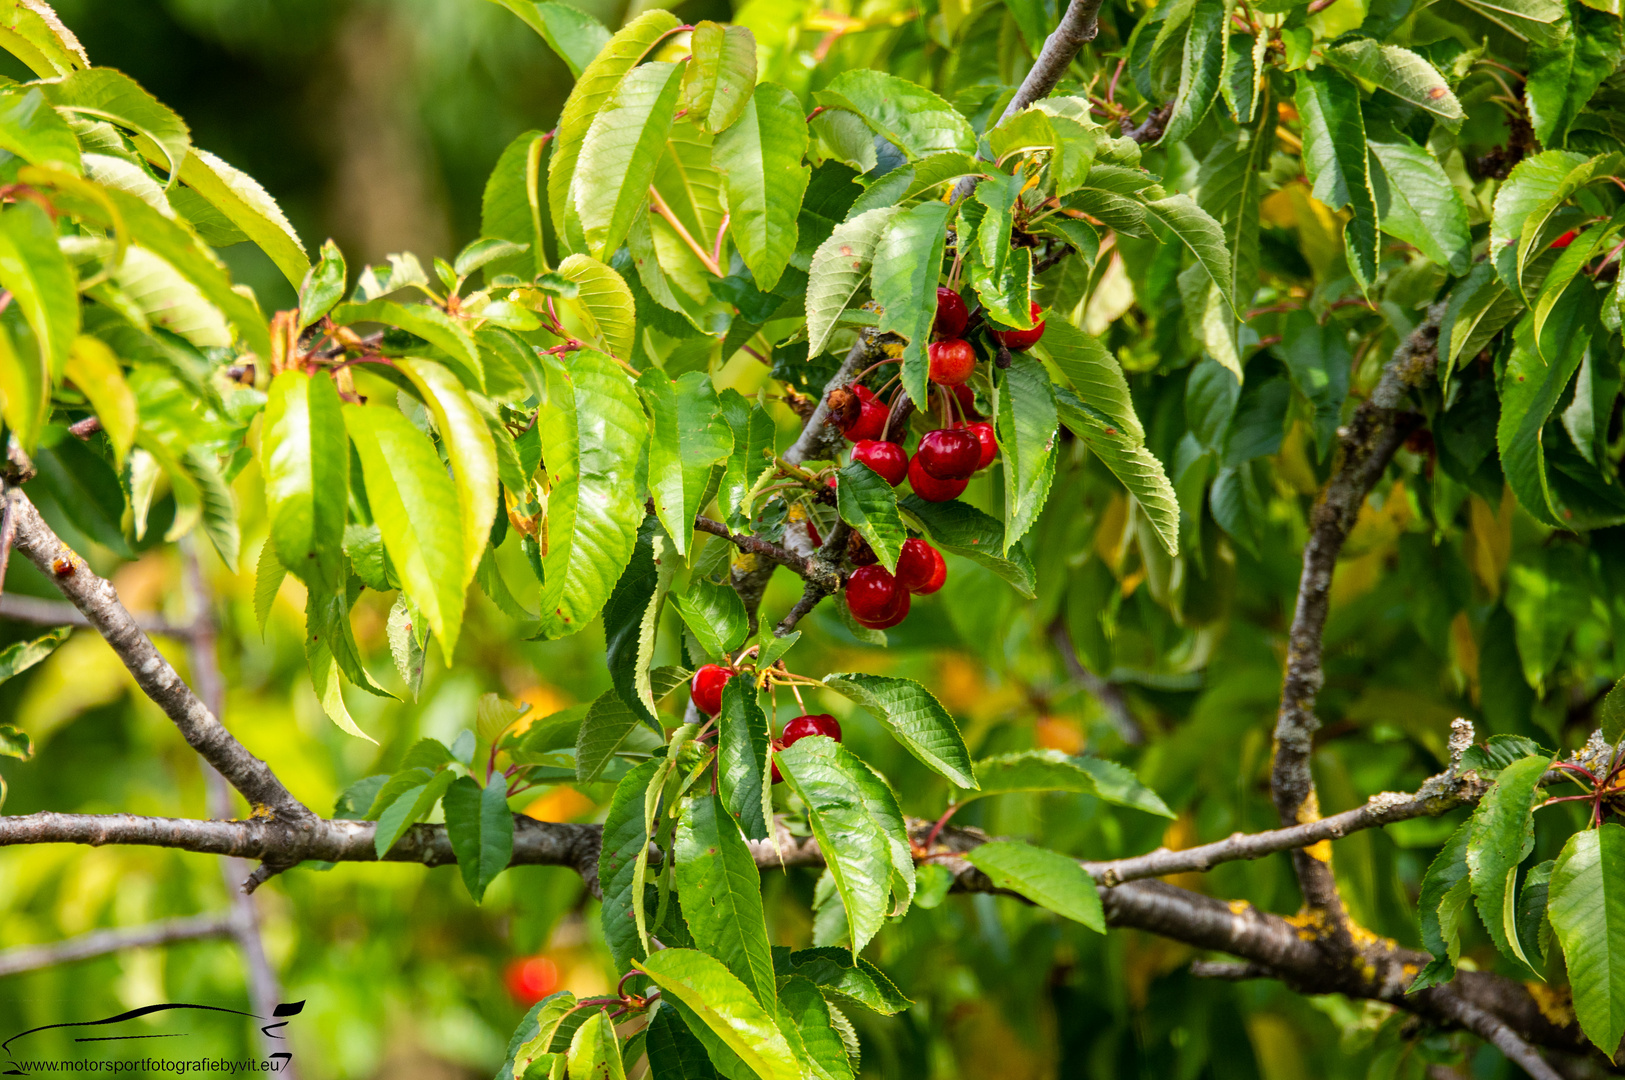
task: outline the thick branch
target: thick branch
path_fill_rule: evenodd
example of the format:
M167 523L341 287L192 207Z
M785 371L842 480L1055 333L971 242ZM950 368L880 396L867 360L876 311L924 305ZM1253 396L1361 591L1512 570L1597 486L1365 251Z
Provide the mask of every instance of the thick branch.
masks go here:
M226 936L232 932L231 917L221 914L207 914L170 919L136 927L99 930L47 945L24 946L0 951L0 977L52 967L64 963L93 958L122 950L154 946L180 941Z
M129 670L142 691L170 717L188 743L242 793L256 813L267 813L286 821L314 820L314 815L289 792L267 766L233 737L158 651L120 600L111 583L95 574L86 562L57 537L25 494L14 488L8 490L17 524L15 546L54 584L104 638Z
M1348 425L1339 430L1342 457L1312 511L1295 611L1289 634L1287 659L1276 729L1272 792L1281 823L1288 826L1313 820L1320 814L1310 764L1313 736L1319 725L1314 702L1323 682L1322 637L1328 612L1330 588L1339 554L1366 498L1409 433L1409 417L1400 410L1407 392L1431 379L1436 358L1437 335L1444 308L1442 301L1397 349L1373 395L1356 410ZM1352 950L1347 921L1329 863L1304 850L1294 854L1294 866L1308 906L1326 912L1337 932L1333 941L1340 952Z

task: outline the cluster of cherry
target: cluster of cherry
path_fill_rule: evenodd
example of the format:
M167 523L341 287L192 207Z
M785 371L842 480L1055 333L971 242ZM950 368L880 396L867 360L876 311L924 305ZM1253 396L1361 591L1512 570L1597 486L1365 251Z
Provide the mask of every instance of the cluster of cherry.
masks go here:
M907 477L914 492L927 501L940 502L959 497L972 475L991 463L998 451L993 425L978 418L973 395L966 384L975 369L976 352L962 337L970 317L963 299L950 288L939 287L933 341L928 345L929 380L942 389L944 420L956 412L960 418L922 436L912 457L904 449L905 430L889 430L890 406L864 385L856 383L848 388L858 401L858 408L848 411L841 430L853 445L852 460L862 461L895 487ZM989 329L992 338L1006 349L1017 352L1029 348L1043 336L1044 323L1038 319L1039 304L1030 305L1034 324L1031 330Z
M697 709L709 716L716 717L720 711L723 688L729 679L739 673L734 668L716 664L708 664L700 667L691 679L691 699ZM803 714L788 721L772 744L773 750L783 750L803 738L816 735L830 737L839 743L843 737L839 722L830 714ZM772 770L772 780L775 784L783 781L776 763Z
M854 620L870 629L887 629L900 623L909 613L912 594L930 594L940 589L946 580L946 563L941 554L923 539L911 538L904 541L894 574L877 564L860 565L848 576L844 599Z

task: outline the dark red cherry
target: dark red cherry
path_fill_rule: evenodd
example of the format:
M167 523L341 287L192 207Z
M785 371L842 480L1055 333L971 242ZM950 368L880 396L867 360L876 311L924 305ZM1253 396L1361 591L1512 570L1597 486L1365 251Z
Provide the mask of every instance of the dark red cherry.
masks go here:
M1030 330L1010 329L996 329L992 331L993 337L1011 351L1023 351L1035 344L1042 338L1045 326L1044 322L1038 318L1041 308L1037 302L1030 302L1030 316L1034 324Z
M691 698L697 709L711 716L716 716L720 711L723 688L729 678L735 674L734 669L714 664L705 664L696 671L691 681Z
M962 298L954 291L946 287L937 287L937 311L934 322L934 331L941 338L957 338L963 333L968 320L968 310Z
M968 478L977 470L983 451L981 443L975 434L964 428L948 428L928 432L921 439L914 458L925 473L939 480L960 480Z
M978 471L991 463L997 454L998 446L993 424L981 421L969 423L957 422L952 426L966 430L978 439L982 451L977 466Z
M976 360L975 352L969 342L956 338L949 338L928 345L929 381L944 386L959 386L971 377Z
M899 587L897 593L899 600L893 613L887 617L876 619L856 619L860 624L871 629L888 629L897 625L903 621L909 613L911 602L911 595L907 590Z
M876 400L876 396L873 390L867 386L862 384L853 384L850 388L862 401L872 401Z
M837 720L829 714L811 714L796 717L785 724L781 737L782 744L786 749L802 738L812 736L826 736L840 743L842 736L841 727Z
M880 475L893 487L899 485L907 475L908 456L902 446L889 441L866 440L854 444L851 454L852 460L863 462Z
M969 386L962 383L951 387L952 392L957 400L960 408L967 420L977 418L981 415L976 408L974 394Z
M965 489L968 484L968 479L952 480L942 480L931 476L921 468L919 455L917 454L910 460L908 478L914 492L928 502L942 502L956 499Z
M879 439L884 428L889 411L884 405L875 400L872 394L862 400L857 419L843 428L843 435L852 442Z
M867 625L870 621L883 621L894 616L898 605L908 596L907 591L899 586L892 574L879 565L859 566L848 578L846 589L846 604L855 619Z
M909 538L902 546L895 575L899 583L913 594L936 592L945 579L945 562L941 554L921 538ZM937 584L932 585L933 578Z

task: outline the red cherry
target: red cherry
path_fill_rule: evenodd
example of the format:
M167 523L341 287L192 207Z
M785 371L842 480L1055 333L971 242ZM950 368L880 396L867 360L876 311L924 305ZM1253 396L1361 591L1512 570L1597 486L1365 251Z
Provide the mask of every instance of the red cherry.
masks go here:
M958 403L960 408L967 418L972 418L980 416L975 404L974 394L968 385L963 383L950 387Z
M537 955L513 960L506 966L504 980L511 996L518 1002L528 1007L548 996L558 986L559 974L556 964L546 956Z
M854 618L863 623L891 618L902 599L907 597L907 591L900 587L892 574L879 565L865 565L854 570L848 579L846 589L846 603Z
M917 453L909 463L908 478L914 492L928 502L942 502L956 499L965 489L968 484L968 479L952 480L942 480L931 476L923 470L920 464L920 457Z
M932 343L928 347L930 381L943 386L957 386L963 384L972 374L976 359L975 353L969 342L956 338L950 338Z
M901 446L889 441L864 440L855 444L851 453L852 460L863 462L885 479L894 487L901 483L907 474L908 456Z
M1030 302L1030 316L1034 324L1030 330L1010 329L996 329L992 331L993 336L1010 351L1024 351L1039 341L1043 336L1045 324L1038 318L1041 308L1037 302Z
M897 625L903 621L909 613L911 602L911 595L906 589L898 588L897 592L899 602L895 610L889 617L878 619L856 619L860 624L871 629L888 629Z
M885 426L889 411L884 405L875 400L872 394L861 402L858 418L851 424L843 429L843 435L852 442L879 439Z
M940 338L957 338L963 333L968 320L968 310L962 298L954 291L946 287L937 287L937 311L934 322L934 330Z
M921 439L914 458L925 473L939 480L960 480L968 478L976 471L983 452L982 444L976 435L964 428L948 428L928 432Z
M710 716L716 716L720 711L723 688L729 678L735 674L734 669L714 664L705 664L697 670L691 680L691 698L696 708Z
M781 736L782 745L787 748L803 738L811 736L827 736L840 743L842 736L841 727L837 720L829 714L811 714L796 717L785 724Z
M867 386L862 384L852 384L849 388L861 401L872 401L876 400L876 396L873 390Z
M940 553L921 538L909 538L904 543L897 563L896 576L898 582L913 594L936 592L945 579L945 563ZM932 579L936 579L936 586L931 585Z
M978 471L991 463L997 454L998 446L993 425L986 422L977 422L969 423L957 422L952 426L966 430L977 438L981 449L981 454L977 466Z
M1551 242L1550 248L1559 249L1565 248L1570 245L1576 236L1576 230L1569 230Z

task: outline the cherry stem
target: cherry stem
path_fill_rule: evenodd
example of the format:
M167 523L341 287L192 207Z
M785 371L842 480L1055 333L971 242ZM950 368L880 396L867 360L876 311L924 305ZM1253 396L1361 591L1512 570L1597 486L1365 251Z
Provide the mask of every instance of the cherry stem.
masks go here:
M884 358L860 372L852 380L852 384L856 384L860 382L869 375L885 365L896 363L901 363L900 358Z
M802 714L806 714L807 711L801 694L799 684L790 681L789 685L800 709Z
M963 804L956 803L950 805L935 823L927 836L924 846L925 850L928 854L934 845L941 831L950 819Z
M617 996L624 1000L625 996L624 989L628 980L641 973L634 969L622 976L618 983L615 991Z

